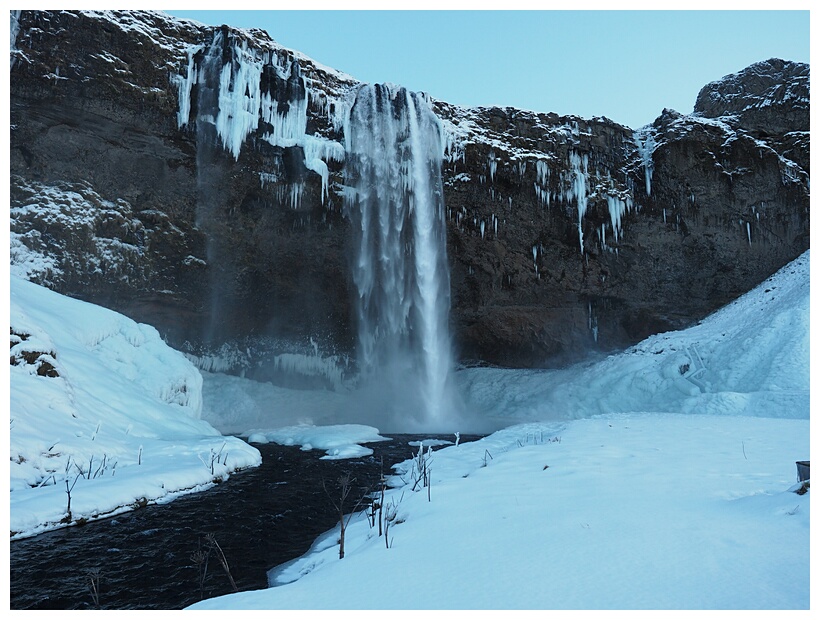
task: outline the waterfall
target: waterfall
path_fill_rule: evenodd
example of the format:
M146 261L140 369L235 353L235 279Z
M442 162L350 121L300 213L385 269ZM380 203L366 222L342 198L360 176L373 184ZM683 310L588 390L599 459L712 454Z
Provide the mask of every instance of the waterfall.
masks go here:
M426 97L391 85L360 86L350 111L346 129L346 207L354 235L353 278L357 294L358 334L358 359L363 378L387 392L387 413L398 417L404 427L415 422L419 429L453 431L446 425L455 412L448 380L453 361L447 321L450 303L443 193L441 178L442 141L440 124Z
M198 63L190 61L188 81L196 84L195 124L197 156L197 185L195 225L205 236L210 294L207 322L204 326L203 340L207 343L215 343L221 339L220 326L224 323L228 308L227 302L234 294L231 274L233 266L230 249L225 247L216 231L223 226L226 177L220 158L221 147L217 120L220 115L221 92L220 79L225 64L223 56L224 34L217 29L210 45L196 52Z

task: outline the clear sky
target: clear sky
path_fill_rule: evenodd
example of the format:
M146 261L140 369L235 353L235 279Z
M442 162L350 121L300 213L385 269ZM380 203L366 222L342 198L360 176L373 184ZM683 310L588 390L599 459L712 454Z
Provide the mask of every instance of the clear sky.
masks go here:
M454 104L512 106L535 111L605 117L634 128L650 123L666 108L691 113L697 93L704 84L772 57L809 63L809 11L327 11L168 11L172 14L209 24L264 28L275 41L365 82L392 82Z

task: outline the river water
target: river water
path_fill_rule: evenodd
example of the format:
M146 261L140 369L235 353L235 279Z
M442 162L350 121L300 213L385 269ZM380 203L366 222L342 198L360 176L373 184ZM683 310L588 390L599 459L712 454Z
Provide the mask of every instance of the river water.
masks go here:
M339 519L321 483L325 479L330 490L340 475L350 472L359 490L349 496L359 498L366 488L375 488L383 467L388 474L392 464L411 458L417 450L407 444L422 437L394 434L391 440L367 445L374 450L373 456L342 460L320 460L323 452L273 444L257 445L264 459L260 467L234 474L229 480L203 492L184 496L166 505L154 505L94 523L53 531L10 543L10 609L181 609L202 599L234 592L228 571L239 591L266 588L268 569L304 554L318 536L336 525ZM213 550L206 565L196 560L196 554L207 550L209 534L219 544L230 569L226 571Z

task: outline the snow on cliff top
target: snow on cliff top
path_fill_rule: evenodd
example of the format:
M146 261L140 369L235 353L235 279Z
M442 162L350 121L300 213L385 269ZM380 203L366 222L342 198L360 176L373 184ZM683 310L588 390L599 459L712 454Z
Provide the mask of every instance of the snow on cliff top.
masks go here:
M177 29L181 28L190 32L209 30L216 28L191 19L175 17L161 11L143 11L84 10L79 13L90 18L106 20L122 30L136 32L149 39L158 46L172 51L177 54L187 50L188 44L180 40L173 34L172 25ZM253 28L248 29L229 26L232 31L238 33L254 41L261 49L284 50L291 54L303 64L309 64L316 70L327 74L342 82L359 82L355 78L345 73L322 64L302 53L285 47L276 42L265 30Z
M695 116L723 116L742 113L747 110L767 107L778 104L788 104L790 107L808 109L810 104L809 91L809 64L800 63L773 58L753 64L737 72L725 76L705 85L697 95L694 110Z

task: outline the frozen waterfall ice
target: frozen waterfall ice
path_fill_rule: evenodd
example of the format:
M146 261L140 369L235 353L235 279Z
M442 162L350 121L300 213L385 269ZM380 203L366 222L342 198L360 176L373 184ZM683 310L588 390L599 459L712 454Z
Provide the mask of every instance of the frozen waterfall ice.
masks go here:
M440 124L425 96L390 85L365 85L359 88L349 114L346 130L346 206L354 233L353 277L357 294L359 364L364 381L384 392L380 403L405 429L408 425L427 430L452 431L453 395L448 383L452 361L448 321L450 299L441 164L443 154Z

